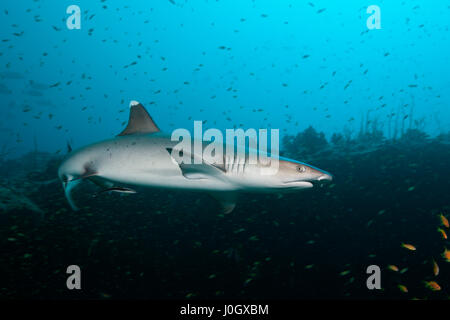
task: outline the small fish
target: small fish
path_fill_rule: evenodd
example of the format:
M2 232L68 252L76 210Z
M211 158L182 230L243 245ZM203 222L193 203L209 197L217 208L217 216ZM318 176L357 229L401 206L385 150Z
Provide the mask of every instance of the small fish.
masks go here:
M442 214L440 214L440 217L442 225L443 225L447 228L449 228L450 227L448 219Z
M347 84L345 85L344 90L345 90L349 87L352 82L352 80L349 80Z
M433 272L434 276L438 276L439 272L439 267L436 262L435 260L431 261L433 262Z
M408 244L402 243L401 245L402 247L412 251L416 251L416 247L410 244Z
M439 284L437 282L433 281L425 281L425 287L426 287L433 291L437 291L441 290L441 288Z
M450 251L447 249L445 249L442 255L442 257L447 261L445 262L450 262Z
M443 229L439 228L436 230L441 233L443 239L447 239L447 235Z
M399 268L395 265L388 265L388 269L393 270L391 271L398 272L399 270Z
M400 290L401 291L405 293L408 293L408 290L406 286L402 285L398 285L398 287Z

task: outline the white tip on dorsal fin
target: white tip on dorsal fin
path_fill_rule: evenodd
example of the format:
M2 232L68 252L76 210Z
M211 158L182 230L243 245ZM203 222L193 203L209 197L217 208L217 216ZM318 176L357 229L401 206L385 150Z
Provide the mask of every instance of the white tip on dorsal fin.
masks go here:
M142 104L134 100L130 102L130 114L128 123L127 127L118 135L120 136L136 134L150 133L159 132L160 130L155 123Z

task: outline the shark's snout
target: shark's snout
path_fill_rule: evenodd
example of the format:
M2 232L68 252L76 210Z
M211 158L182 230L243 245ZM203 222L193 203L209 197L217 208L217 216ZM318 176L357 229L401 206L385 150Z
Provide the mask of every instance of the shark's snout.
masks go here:
M325 173L323 174L317 178L317 181L331 181L333 180L333 176L331 174Z

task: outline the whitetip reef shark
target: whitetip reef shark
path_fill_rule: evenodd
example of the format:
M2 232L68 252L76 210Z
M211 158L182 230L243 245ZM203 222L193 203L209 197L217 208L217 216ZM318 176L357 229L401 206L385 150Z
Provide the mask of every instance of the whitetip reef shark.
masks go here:
M162 134L160 130L146 110L140 102L132 101L130 105L130 112L128 125L119 135L111 139L95 143L69 153L60 165L58 172L59 178L62 182L66 197L73 210L79 210L72 199L72 189L84 180L91 181L102 188L101 192L106 191L125 193L136 193L132 187L154 187L206 191L218 200L224 213L229 213L235 208L238 192L253 192L276 193L311 188L316 182L331 181L333 177L330 173L301 162L281 157L277 157L278 169L275 175L262 175L261 170L263 165L258 163L253 164L248 162L248 158L238 164L228 163L225 157L223 163L210 163L202 160L199 164L185 164L175 160L172 154L179 141L173 141L169 136ZM203 155L192 154L191 157L198 157Z

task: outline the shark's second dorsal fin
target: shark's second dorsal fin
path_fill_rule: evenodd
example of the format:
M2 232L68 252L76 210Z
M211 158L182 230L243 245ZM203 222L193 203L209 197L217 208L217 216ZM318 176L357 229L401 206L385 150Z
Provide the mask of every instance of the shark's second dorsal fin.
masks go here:
M136 101L130 101L130 114L128 123L127 127L118 135L120 136L136 134L150 133L159 132L160 130L155 123L142 104Z

